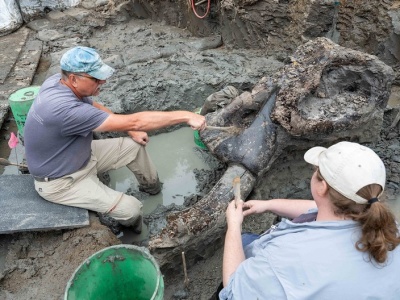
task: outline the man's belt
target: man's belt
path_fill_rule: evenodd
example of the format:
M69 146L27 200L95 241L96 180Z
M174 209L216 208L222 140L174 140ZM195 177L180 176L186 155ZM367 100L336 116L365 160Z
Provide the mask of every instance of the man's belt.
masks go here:
M33 176L36 181L41 182L47 182L61 178L61 177L52 178L48 177L41 177Z

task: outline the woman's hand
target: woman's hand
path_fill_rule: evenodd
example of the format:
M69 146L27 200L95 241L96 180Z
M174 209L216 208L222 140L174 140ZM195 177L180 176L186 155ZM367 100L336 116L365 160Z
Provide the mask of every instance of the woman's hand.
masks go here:
M243 205L243 215L246 216L253 214L259 214L267 212L271 212L278 215L283 217L292 219L304 213L306 213L311 209L317 207L314 200L290 199L271 199L269 200L252 200L246 201Z
M246 216L253 214L259 214L263 213L267 211L268 201L258 200L249 200L243 204L243 210L244 208L243 215Z
M243 204L244 202L242 200L238 201L237 205L236 207L235 200L232 200L229 204L226 211L226 216L228 228L241 228L241 225L243 221Z

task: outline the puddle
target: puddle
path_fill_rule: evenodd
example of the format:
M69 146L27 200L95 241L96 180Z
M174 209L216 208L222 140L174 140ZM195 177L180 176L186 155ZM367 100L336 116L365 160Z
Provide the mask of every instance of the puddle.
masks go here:
M150 142L146 147L157 169L161 183L163 183L161 193L149 196L144 199L139 199L143 204L143 211L144 215L148 215L156 209L158 205L162 205L166 206L173 204L182 205L186 196L189 196L195 193L197 184L194 171L196 169L210 170L211 167L200 157L196 151L197 147L194 142L194 133L191 128L185 127L168 133L164 133L150 137ZM117 170L110 171L110 187L121 192L127 192L129 189L138 190L138 183L128 168L124 167ZM147 227L144 223L141 235L136 235L126 230L120 238L123 243L129 243L146 239L148 235L148 231Z
M198 155L195 150L197 146L194 144L193 129L185 127L168 133L165 133L150 137L150 142L146 147L157 169L160 180L163 184L161 193L149 197L143 201L143 210L144 214L149 214L160 204L166 206L174 203L178 205L183 204L185 196L191 195L195 192L197 183L195 178L194 169L201 169L210 170L210 166ZM110 187L121 192L126 192L129 188L137 190L138 183L129 170L125 167L117 170L110 171Z

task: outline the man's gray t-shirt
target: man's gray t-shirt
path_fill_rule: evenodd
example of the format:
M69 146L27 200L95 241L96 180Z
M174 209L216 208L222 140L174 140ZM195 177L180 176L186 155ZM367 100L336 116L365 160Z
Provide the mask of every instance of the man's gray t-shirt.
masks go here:
M48 78L41 87L38 94L29 111L25 125L24 132L24 142L27 162L30 173L35 176L52 178L64 176L75 172L87 164L91 155L91 143L93 139L93 130L102 124L109 115L109 114L92 106L93 101L87 97L80 99L75 95L71 89L61 84L60 81L61 75L57 74Z

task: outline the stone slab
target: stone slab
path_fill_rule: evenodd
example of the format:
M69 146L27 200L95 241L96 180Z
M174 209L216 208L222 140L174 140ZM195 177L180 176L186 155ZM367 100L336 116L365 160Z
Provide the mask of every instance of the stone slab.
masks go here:
M4 36L0 37L0 84L4 83L4 82L15 63L28 37L29 32L26 28L22 28L11 34Z
M66 206L49 202L40 197L34 189L34 181L31 175L0 175L0 234L5 234L26 231L33 231L54 230L83 227L89 225L89 215L87 210L75 207Z
M5 37L0 37L0 129L10 112L8 99L11 93L16 91L16 90L30 86L40 60L42 51L43 43L40 41L33 38L29 38L30 29L26 28L22 28L12 34ZM5 46L7 47L5 52Z

